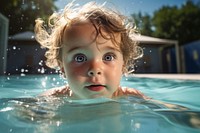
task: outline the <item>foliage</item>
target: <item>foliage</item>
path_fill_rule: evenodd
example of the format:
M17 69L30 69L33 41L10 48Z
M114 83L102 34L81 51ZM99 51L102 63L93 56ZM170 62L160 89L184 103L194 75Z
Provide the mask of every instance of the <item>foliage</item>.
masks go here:
M1 0L0 9L0 13L1 13L6 16L9 20L9 35L12 35L21 32L29 30L33 30L35 23L35 19L39 17L41 17L44 19L51 14L57 9L54 4L54 1L57 1L55 0Z
M148 35L151 36L153 32L151 18L152 17L147 14L143 15L142 14L140 11L138 14L134 14L130 15L134 18L135 23L138 28L139 32L144 35Z
M178 29L177 28L178 23L180 23L177 18L178 18L179 14L178 9L176 6L172 7L167 6L163 6L162 8L154 13L153 20L152 20L154 25L156 29L154 33L154 36L162 38L173 39L177 38L178 37L177 32Z
M182 44L196 40L200 39L200 25L199 27L200 21L200 9L199 5L195 5L192 1L187 1L180 9L176 7L171 7L165 6L163 7L159 10L154 13L153 22L156 28L156 30L154 34L157 37L167 38L170 39L175 39L179 40L179 43Z
M140 20L141 20L143 24L138 25L141 30L141 34L146 35L162 38L169 39L178 40L180 44L183 44L200 39L200 25L199 27L200 21L200 3L194 3L190 0L187 1L187 2L180 7L175 6L169 7L171 6L164 6L159 9L160 10L155 11L152 17L147 15L143 16L140 13L132 17L136 17L136 22L140 22Z

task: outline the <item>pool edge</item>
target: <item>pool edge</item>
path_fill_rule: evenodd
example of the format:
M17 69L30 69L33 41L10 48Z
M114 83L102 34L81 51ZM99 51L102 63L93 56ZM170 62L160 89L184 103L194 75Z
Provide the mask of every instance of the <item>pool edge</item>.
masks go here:
M156 78L169 79L173 79L188 80L200 80L200 74L132 74L131 76L135 77L148 78Z

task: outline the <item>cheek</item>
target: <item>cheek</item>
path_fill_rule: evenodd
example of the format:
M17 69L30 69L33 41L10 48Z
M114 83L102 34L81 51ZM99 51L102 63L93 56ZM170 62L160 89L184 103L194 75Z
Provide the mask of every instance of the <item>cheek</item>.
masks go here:
M110 77L111 78L116 80L116 81L120 80L123 72L122 71L123 68L121 64L116 64L114 65L113 65L106 69L105 70L107 74L106 76Z
M84 65L80 65L66 64L65 67L66 73L69 79L69 77L77 77L85 75L86 71L86 69Z

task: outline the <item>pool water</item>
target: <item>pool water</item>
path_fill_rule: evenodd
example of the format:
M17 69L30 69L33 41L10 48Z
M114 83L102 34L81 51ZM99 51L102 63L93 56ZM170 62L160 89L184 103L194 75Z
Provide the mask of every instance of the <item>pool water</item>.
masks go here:
M175 80L154 79L148 78L124 77L122 78L121 85L138 89L146 95L152 98L151 100L145 100L132 96L116 99L101 98L86 100L71 100L66 97L38 97L38 95L49 88L66 84L66 81L59 76L55 75L49 75L37 76L31 75L33 76L4 76L0 77L0 132L5 133L63 133L67 132L78 133L86 133L90 132L99 133L200 133L200 85L199 81Z

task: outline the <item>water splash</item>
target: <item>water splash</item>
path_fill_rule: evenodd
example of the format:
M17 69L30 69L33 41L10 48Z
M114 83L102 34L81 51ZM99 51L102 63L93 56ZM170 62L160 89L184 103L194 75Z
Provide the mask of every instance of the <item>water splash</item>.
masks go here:
M25 71L22 67L21 72L23 73Z
M7 107L2 109L1 108L0 112L4 112L9 111L14 109L11 107Z
M43 60L40 60L40 62L38 64L41 66L43 66Z
M21 77L25 76L27 76L23 73L20 74Z
M43 87L46 87L46 81L42 81L41 83Z
M13 46L13 50L16 50L16 46Z

